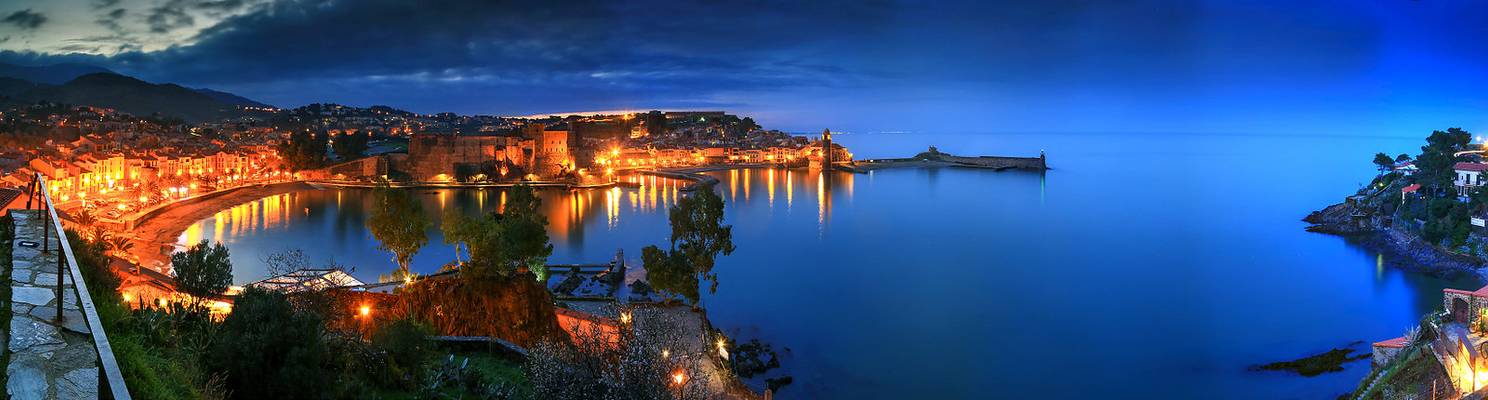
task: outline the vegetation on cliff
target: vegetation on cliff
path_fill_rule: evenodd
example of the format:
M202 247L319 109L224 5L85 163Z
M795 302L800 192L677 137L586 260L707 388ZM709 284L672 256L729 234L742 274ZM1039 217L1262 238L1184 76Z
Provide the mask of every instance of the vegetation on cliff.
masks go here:
M1442 131L1434 131L1414 159L1415 173L1408 175L1392 169L1411 159L1403 154L1393 158L1384 153L1375 154L1372 161L1381 173L1345 202L1311 214L1303 220L1313 224L1308 231L1349 235L1393 231L1405 233L1403 237L1421 240L1423 244L1419 246L1443 253L1471 257L1474 264L1481 264L1488 256L1488 240L1474 232L1470 221L1473 216L1488 213L1488 189L1481 185L1460 196L1454 184L1457 174L1454 168L1455 163L1480 160L1481 155L1465 152L1478 148L1470 143L1471 134L1459 128L1452 128ZM1408 241L1385 240L1393 246L1400 247L1396 253L1418 253ZM1412 192L1403 192L1408 187L1417 184L1421 186Z

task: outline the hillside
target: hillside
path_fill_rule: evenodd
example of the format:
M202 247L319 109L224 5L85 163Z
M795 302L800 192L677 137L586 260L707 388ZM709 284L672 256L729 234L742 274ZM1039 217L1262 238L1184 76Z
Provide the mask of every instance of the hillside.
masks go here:
M46 101L80 105L87 105L111 108L136 115L144 116L158 113L196 122L232 116L236 113L236 104L222 101L218 97L173 84L154 84L126 76L110 73L95 73L84 75L60 85L39 85L16 92L12 96L16 101L27 102ZM0 81L0 90L4 90L6 84ZM13 86L23 86L12 81Z
M241 106L258 107L271 107L271 106L240 96L231 93L214 90L206 88L196 88L195 91L206 95L226 104Z

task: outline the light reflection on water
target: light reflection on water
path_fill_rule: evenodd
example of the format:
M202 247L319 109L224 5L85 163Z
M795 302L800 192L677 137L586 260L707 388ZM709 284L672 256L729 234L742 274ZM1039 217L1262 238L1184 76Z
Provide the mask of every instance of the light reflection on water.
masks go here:
M1368 361L1349 364L1345 371L1311 378L1247 372L1248 365L1296 358L1358 340L1373 341L1398 336L1424 312L1440 305L1441 288L1477 289L1478 281L1439 279L1392 269L1380 255L1334 237L1305 232L1302 215L1340 199L1374 175L1367 154L1408 152L1420 146L1419 139L1247 135L1042 134L1036 135L843 135L839 140L861 155L903 157L931 145L956 154L1035 154L1046 148L1055 169L1046 174L939 169L884 170L860 175L793 170L714 171L739 250L718 262L719 290L703 300L716 327L792 349L784 362L796 380L780 398L920 398L1081 398L1095 392L1118 398L1332 398L1351 389L1368 370ZM235 207L191 226L181 239L220 238L231 247L238 282L260 279L259 256L298 246L318 262L333 258L364 280L392 270L392 262L363 228L370 191L347 189L293 193ZM626 178L640 187L541 192L558 263L604 262L620 249L636 264L642 246L668 244L666 210L682 193L683 182L649 176ZM428 245L414 257L413 270L430 273L455 256L439 235L437 220L448 207L472 214L499 208L504 201L501 191L424 190L418 193L434 222Z
M186 227L177 245L189 245L205 239L226 244L233 253L236 282L243 283L263 278L263 270L257 267L263 256L290 248L299 248L316 257L355 268L354 276L368 281L392 269L391 256L376 249L375 240L362 228L371 199L371 189L343 188L285 193L233 206ZM666 210L675 204L690 182L651 175L631 175L622 179L637 186L571 190L539 189L543 211L549 220L549 235L555 246L555 258L571 262L595 262L610 259L615 249L591 256L584 248L586 237L597 232L632 233L619 231L638 227L622 225L622 220L665 229ZM438 228L445 211L454 208L469 216L501 210L507 201L504 189L410 189L416 191L431 221L430 243L415 256L412 268L417 272L432 272L453 258L453 247L445 244ZM718 172L740 180L727 179L733 190L724 194L726 202L754 203L750 196L758 182L769 194L762 206L771 210L778 201L774 194L778 185L786 192L781 204L787 213L798 189L816 199L818 228L827 222L831 199L824 175L814 171L762 169ZM834 172L832 189L851 191L853 174ZM817 184L811 187L795 188L798 174ZM628 249L638 256L639 248Z

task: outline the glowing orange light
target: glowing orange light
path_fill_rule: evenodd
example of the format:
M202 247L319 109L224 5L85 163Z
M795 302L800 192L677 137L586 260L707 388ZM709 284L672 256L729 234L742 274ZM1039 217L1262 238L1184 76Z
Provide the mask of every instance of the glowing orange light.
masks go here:
M682 386L687 381L687 377L682 370L678 370L672 373L671 377L673 385Z
M364 305L359 308L359 315L363 317L367 317L371 315L370 314L371 310L369 306L365 305Z

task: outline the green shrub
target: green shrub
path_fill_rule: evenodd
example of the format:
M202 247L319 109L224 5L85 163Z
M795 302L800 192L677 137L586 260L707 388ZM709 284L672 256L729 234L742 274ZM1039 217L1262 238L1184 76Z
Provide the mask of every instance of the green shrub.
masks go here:
M392 384L397 387L407 389L415 388L422 379L426 366L431 357L432 342L429 338L433 331L429 327L414 320L405 318L395 321L379 330L372 338L372 346L387 355L388 361L384 366Z
M224 319L206 360L210 370L224 374L226 386L236 399L291 399L324 398L333 391L331 385L334 374L324 367L329 358L324 336L324 327L320 315L296 310L284 294L249 287L236 301L233 313Z

